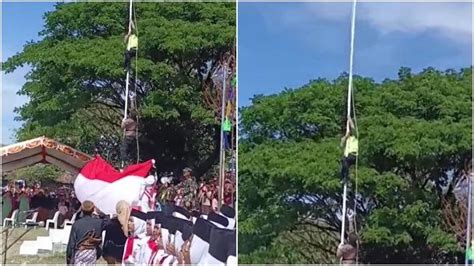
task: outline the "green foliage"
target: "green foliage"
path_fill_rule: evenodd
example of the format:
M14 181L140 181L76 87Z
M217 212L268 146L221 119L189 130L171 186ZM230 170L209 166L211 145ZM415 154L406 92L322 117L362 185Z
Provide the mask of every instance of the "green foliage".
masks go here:
M91 154L101 135L118 140L121 136L120 124L124 111L125 73L123 69L124 35L128 29L128 3L69 3L57 5L55 10L44 15L45 25L41 35L43 40L26 44L23 51L4 62L4 70L8 73L24 65L30 65L32 70L27 76L27 82L19 93L29 97L29 102L17 109L18 119L25 122L17 133L18 141L43 135L55 138ZM174 170L185 165L197 168L197 173L206 171L218 158L219 128L213 117L213 112L204 105L201 82L215 66L221 54L232 49L235 36L235 3L135 3L139 41L138 57L132 61L132 68L138 73L132 73L131 90L136 90L142 136L141 141L141 159L156 158L163 170Z
M462 260L462 250L454 235L447 231L441 213L441 197L452 196L451 188L471 153L471 69L442 72L429 68L416 75L407 68L401 68L398 80L387 80L379 84L368 78L354 77L356 119L360 145L356 184L353 169L350 187L351 192L358 188L357 207L357 220L361 242L360 261L366 263L456 263ZM239 156L239 250L246 262L270 263L281 261L288 263L331 263L330 256L335 257L341 224L338 216L341 207L340 160L342 153L339 139L344 129L346 109L347 74L334 81L318 79L299 89L287 90L275 95L253 97L251 106L242 108ZM319 257L312 256L307 244L293 241L282 243L278 241L282 234L293 232L301 238L304 234L296 230L309 220L323 221L326 227L321 230L327 234L326 250ZM287 249L303 251L303 257L295 258L281 251ZM279 256L275 261L272 251Z
M10 180L25 180L28 186L32 185L36 182L47 183L52 183L56 182L59 176L65 172L63 171L53 165L37 164L32 166L27 167L16 170L8 174L7 179Z

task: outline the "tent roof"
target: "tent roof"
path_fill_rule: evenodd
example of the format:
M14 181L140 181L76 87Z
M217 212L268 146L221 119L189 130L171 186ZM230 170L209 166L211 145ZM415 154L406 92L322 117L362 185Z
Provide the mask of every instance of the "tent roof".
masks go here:
M88 155L56 141L45 137L41 137L6 146L0 148L2 171L6 172L38 163L49 163L57 166L67 171L74 173L78 173L80 170L92 157Z

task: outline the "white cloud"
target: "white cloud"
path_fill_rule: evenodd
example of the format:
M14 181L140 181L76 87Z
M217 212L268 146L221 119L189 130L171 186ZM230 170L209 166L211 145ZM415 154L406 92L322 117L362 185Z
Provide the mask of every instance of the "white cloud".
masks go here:
M463 42L471 42L472 27L471 22L471 8L469 4L463 3L413 3L397 4L391 3L375 4L370 4L361 5L361 19L368 22L381 32L385 34L396 32L415 33L432 32L439 34L454 41Z
M450 40L463 43L470 43L472 34L472 18L471 3L358 3L357 8L357 22L365 22L373 27L373 29L381 34L400 33L416 34L425 33L431 33ZM332 21L336 22L347 23L347 29L350 25L350 19L352 8L352 3L305 3L298 15L295 15L294 9L281 12L278 19L281 25L297 29L303 24L310 23L316 24L320 21Z

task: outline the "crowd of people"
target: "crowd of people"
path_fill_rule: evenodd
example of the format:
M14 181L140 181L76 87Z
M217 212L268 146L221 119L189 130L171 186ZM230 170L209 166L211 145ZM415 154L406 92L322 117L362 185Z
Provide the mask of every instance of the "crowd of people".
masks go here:
M186 167L183 171L183 177L181 182L177 181L174 177L170 176L161 178L160 182L157 186L157 193L156 200L158 209L163 209L166 213L166 209L170 206L177 206L182 207L190 211L199 211L205 214L209 213L211 210L216 211L218 207L218 191L219 186L217 177L207 181L202 177L198 185L192 174L192 170ZM227 171L225 177L223 198L221 203L230 206L234 206L236 189L235 182L235 178L232 171Z
M219 212L211 212L207 215L197 212L190 212L180 206L174 206L167 215L161 211L156 211L145 213L137 210L124 201L118 202L116 206L116 214L111 218L97 209L92 201L83 201L81 209L81 215L72 227L68 245L66 259L68 264L94 264L101 256L109 264L172 265L184 265L202 263L206 264L225 263L236 263L235 230L235 210L223 204ZM105 235L103 243L101 234L105 231Z
M2 218L9 217L13 211L18 209L19 213L17 218L17 222L24 222L28 215L34 210L38 211L37 221L44 221L54 215L55 210L60 212L59 221L60 225L66 219L71 219L74 213L78 211L81 205L78 199L77 199L71 186L64 185L52 188L53 187L42 187L41 183L36 183L30 186L19 185L12 182L2 188L2 198L3 202L2 209Z
M66 219L70 220L74 214L79 211L81 205L75 194L72 186L64 184L55 188L47 187L42 187L40 183L36 183L30 186L21 187L13 182L5 186L2 191L3 203L2 213L4 218L10 216L14 210L19 209L21 214L17 218L20 223L27 218L25 213L32 210L39 211L37 221L44 221L52 217L56 211L60 211L59 220L59 225ZM218 182L217 177L206 181L203 176L198 184L192 173L191 168L184 168L182 178L178 178L171 175L161 178L156 184L151 193L154 197L154 201L158 210L162 210L166 212L168 208L175 206L182 207L190 211L199 211L205 214L212 210L216 211L218 207ZM236 191L235 186L235 177L231 171L227 171L224 184L223 204L230 206L234 206L235 196Z
M76 218L72 226L67 249L67 264L94 264L101 256L110 264L118 263L156 265L171 264L224 263L235 256L235 212L233 208L235 201L235 176L233 171L226 172L222 202L220 207L218 201L219 186L217 177L206 181L203 177L197 182L190 168L185 168L180 178L169 175L160 179L146 191L149 195L155 211L141 212L140 206L131 205L125 201L120 201L116 206L116 214L107 216L99 210L93 202L87 200L80 203L76 196L72 186L64 185L53 188L42 187L40 183L29 186L12 183L3 188L4 218L16 209L25 215L17 217L16 223L21 223L34 211L38 212L37 222L45 221L59 211L59 226L61 227L65 219L70 219L76 213Z

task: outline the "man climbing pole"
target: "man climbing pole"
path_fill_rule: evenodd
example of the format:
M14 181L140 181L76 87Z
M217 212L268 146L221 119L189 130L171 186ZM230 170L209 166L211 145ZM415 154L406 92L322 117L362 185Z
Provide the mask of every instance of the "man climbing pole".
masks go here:
M351 233L348 237L348 243L346 244L340 244L337 249L336 256L341 259L342 266L343 265L349 265L354 264L356 259L357 253L356 244L357 240L357 236L355 234Z
M121 128L125 131L123 140L121 148L121 158L123 163L133 164L134 161L136 161L136 145L137 129L138 125L136 121L136 111L132 110L129 117L122 120Z
M358 140L355 135L354 130L355 132L354 125L352 119L348 119L346 126L346 132L345 136L341 139L341 145L344 149L344 154L341 162L342 166L341 173L342 180L344 183L347 182L349 175L349 170L351 166L355 164L358 153Z
M224 145L225 149L230 149L231 147L231 137L232 123L227 115L224 120L223 127L222 129L224 134Z
M131 60L136 54L138 46L138 38L136 34L135 36L134 30L135 32L135 27L133 21L132 21L127 34L125 37L125 42L127 45L125 53L125 62L124 67L126 71L130 71L130 68Z

